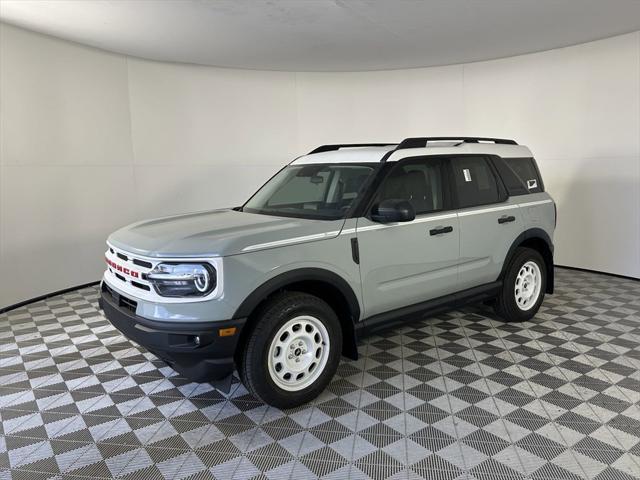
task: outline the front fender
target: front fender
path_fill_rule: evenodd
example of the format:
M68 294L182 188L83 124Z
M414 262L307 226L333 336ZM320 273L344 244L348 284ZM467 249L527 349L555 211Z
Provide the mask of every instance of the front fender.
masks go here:
M267 297L273 293L289 285L303 281L318 281L328 283L335 287L343 294L349 305L354 322L359 319L361 310L358 299L353 289L346 280L336 273L323 268L313 267L299 267L290 269L278 274L267 280L251 292L240 305L232 318L243 318L248 317L259 304Z

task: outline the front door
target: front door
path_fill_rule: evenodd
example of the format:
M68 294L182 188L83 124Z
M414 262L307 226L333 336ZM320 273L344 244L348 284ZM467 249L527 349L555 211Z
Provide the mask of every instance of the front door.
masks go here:
M368 216L359 218L356 227L360 256L360 265L363 300L366 317L422 302L455 292L457 281L457 267L459 255L459 227L457 214L449 209L451 204L448 185L446 165L444 159L423 157L401 161L394 165L381 185L373 203L388 199L405 199L412 204L416 212L414 221L382 224L374 222Z

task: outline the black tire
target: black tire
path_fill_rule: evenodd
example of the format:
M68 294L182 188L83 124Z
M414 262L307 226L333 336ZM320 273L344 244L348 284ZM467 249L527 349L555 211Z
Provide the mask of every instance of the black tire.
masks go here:
M522 247L517 247L504 275L502 289L496 300L494 307L496 313L506 321L517 322L525 321L531 319L538 311L544 299L546 287L547 275L546 265L543 258L540 253L533 249ZM540 274L540 289L537 299L526 310L521 307L516 300L516 282L518 274L522 267L528 262L534 262L538 267Z
M339 364L342 348L342 331L340 323L333 309L323 300L312 295L300 292L283 292L275 296L257 312L253 328L248 337L240 354L238 365L238 372L243 383L250 392L267 404L280 408L292 408L306 403L318 396L330 382ZM294 391L285 390L276 384L269 373L269 351L275 335L287 322L301 315L311 316L320 321L328 333L329 345L326 364L323 370L311 384L300 390Z

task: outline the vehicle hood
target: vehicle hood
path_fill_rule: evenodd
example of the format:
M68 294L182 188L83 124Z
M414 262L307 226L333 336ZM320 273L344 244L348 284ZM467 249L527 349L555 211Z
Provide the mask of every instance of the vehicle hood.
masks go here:
M232 255L305 242L332 238L338 235L344 223L343 219L334 221L299 219L256 214L224 209L155 219L132 224L117 231L109 236L108 241L112 246L134 254L151 257L165 258L172 257L207 257Z

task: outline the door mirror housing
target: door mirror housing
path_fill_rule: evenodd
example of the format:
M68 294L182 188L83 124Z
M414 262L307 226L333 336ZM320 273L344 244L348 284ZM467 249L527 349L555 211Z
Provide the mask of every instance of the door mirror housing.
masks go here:
M381 223L404 222L415 220L415 210L409 201L401 199L387 199L375 204L372 209L371 218L373 221Z

